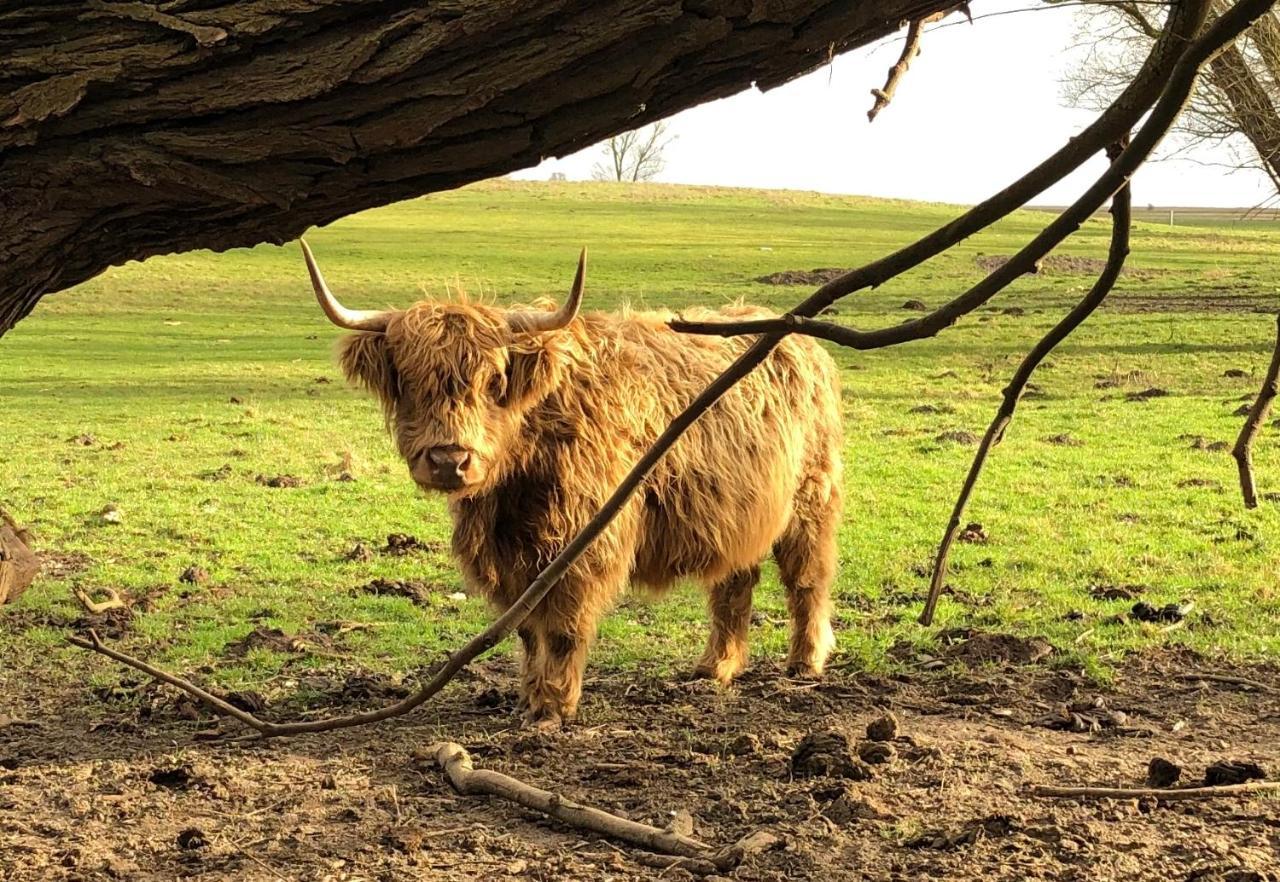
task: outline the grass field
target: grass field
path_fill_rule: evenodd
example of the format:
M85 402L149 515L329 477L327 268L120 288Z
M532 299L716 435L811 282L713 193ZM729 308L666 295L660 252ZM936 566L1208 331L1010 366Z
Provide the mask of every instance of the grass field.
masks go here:
M137 607L125 646L227 686L288 689L281 674L331 664L410 674L480 629L490 616L480 599L455 600L459 575L442 550L449 531L441 501L416 493L386 436L376 404L344 385L331 360L336 332L315 308L296 245L164 257L122 267L47 301L0 344L0 504L34 527L43 548L69 557L0 616L0 680L21 669L59 670L66 624L79 615L68 589L118 587ZM1126 651L1154 644L1181 644L1240 657L1280 654L1280 505L1272 495L1253 513L1242 507L1229 454L1203 448L1235 438L1240 402L1255 393L1274 335L1280 237L1269 229L1149 224L1135 232L1131 268L1111 302L1050 359L980 483L969 511L990 539L959 547L936 627L917 626L928 564L974 447L955 432L981 435L1017 358L1090 284L1086 272L1056 271L1025 278L992 305L934 340L867 354L837 352L845 376L847 507L838 590L840 654L855 668L892 668L947 627L1045 636L1062 662L1080 663L1101 676ZM356 215L308 235L331 284L351 306L402 304L460 286L507 303L567 291L579 245L591 246L587 308L716 304L741 298L783 309L811 289L762 285L752 278L779 270L850 266L883 254L956 215L955 207L806 194L671 187L495 182ZM686 588L655 604L630 599L606 621L591 664L598 670L637 663L670 668L690 665L706 634L701 596ZM980 278L977 256L1013 253L1047 218L1027 211L898 281L840 304L838 320L869 327L901 322L908 298L935 305ZM1197 607L1180 629L1126 620L1131 600L1097 599L1090 588L1129 585L1154 605L1193 599ZM758 595L754 653L782 655L786 616L772 572ZM356 542L378 549L390 532L414 534L429 547L415 554L346 561ZM432 592L426 605L361 590L374 577L423 580ZM1260 491L1280 492L1280 447L1269 429L1257 452ZM1086 225L1062 250L1076 257L1103 257L1109 228L1101 218ZM302 651L243 639L257 627L300 637ZM208 582L184 585L178 577L191 564L208 570ZM259 481L283 475L299 478L298 487L272 488ZM1169 393L1137 402L1128 396L1151 388ZM118 506L120 523L103 521L107 505Z

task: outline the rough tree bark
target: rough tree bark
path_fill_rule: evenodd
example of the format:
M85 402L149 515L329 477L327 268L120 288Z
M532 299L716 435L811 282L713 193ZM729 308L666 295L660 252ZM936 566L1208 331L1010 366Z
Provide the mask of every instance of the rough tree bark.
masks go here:
M91 277L112 264L168 252L289 241L307 228L365 208L505 173L752 85L768 89L913 20L953 5L955 0L646 0L503 0L422 4L399 0L0 0L0 335L29 313L42 296Z

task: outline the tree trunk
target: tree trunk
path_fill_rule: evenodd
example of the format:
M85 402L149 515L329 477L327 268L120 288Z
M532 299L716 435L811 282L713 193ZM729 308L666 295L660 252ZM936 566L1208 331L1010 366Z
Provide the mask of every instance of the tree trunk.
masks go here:
M40 560L30 548L31 538L28 532L20 528L4 510L0 508L0 604L14 601L22 594L34 579L40 568Z
M955 0L683 0L447 0L428 4L389 0L0 0L0 335L29 313L40 297L91 277L112 264L168 252L289 241L307 228L365 208L510 172L750 85L772 88L846 50L891 33L901 21L945 8Z

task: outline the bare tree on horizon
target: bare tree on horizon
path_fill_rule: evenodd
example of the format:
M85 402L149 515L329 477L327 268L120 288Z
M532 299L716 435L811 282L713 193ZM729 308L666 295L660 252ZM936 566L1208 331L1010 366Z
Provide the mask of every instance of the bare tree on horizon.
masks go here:
M651 181L665 169L664 151L676 136L666 136L670 125L663 120L644 128L624 132L603 142L602 152L604 158L594 166L592 176L595 181L627 181L634 182Z

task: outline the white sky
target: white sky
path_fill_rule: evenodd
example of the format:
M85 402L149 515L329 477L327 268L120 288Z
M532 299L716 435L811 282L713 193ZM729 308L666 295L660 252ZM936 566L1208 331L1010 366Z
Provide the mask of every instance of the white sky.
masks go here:
M973 27L956 14L925 32L921 52L900 85L894 100L871 125L866 118L872 86L879 87L901 48L901 36L839 56L832 65L763 95L754 90L685 111L670 120L676 139L668 148L660 181L734 186L799 189L974 204L1015 179L1085 126L1095 114L1062 106L1060 78L1078 56L1074 9L1038 5L1035 0L975 0ZM1231 162L1231 150L1221 147L1192 154L1195 161L1174 158L1147 164L1134 180L1134 204L1228 206L1251 206L1267 198L1269 183L1253 169L1231 173L1205 162ZM521 172L515 177L541 179L558 170L571 179L587 179L600 154L598 147ZM1099 158L1034 201L1043 205L1071 202L1103 167ZM1028 7L1035 10L1005 15L991 13Z

